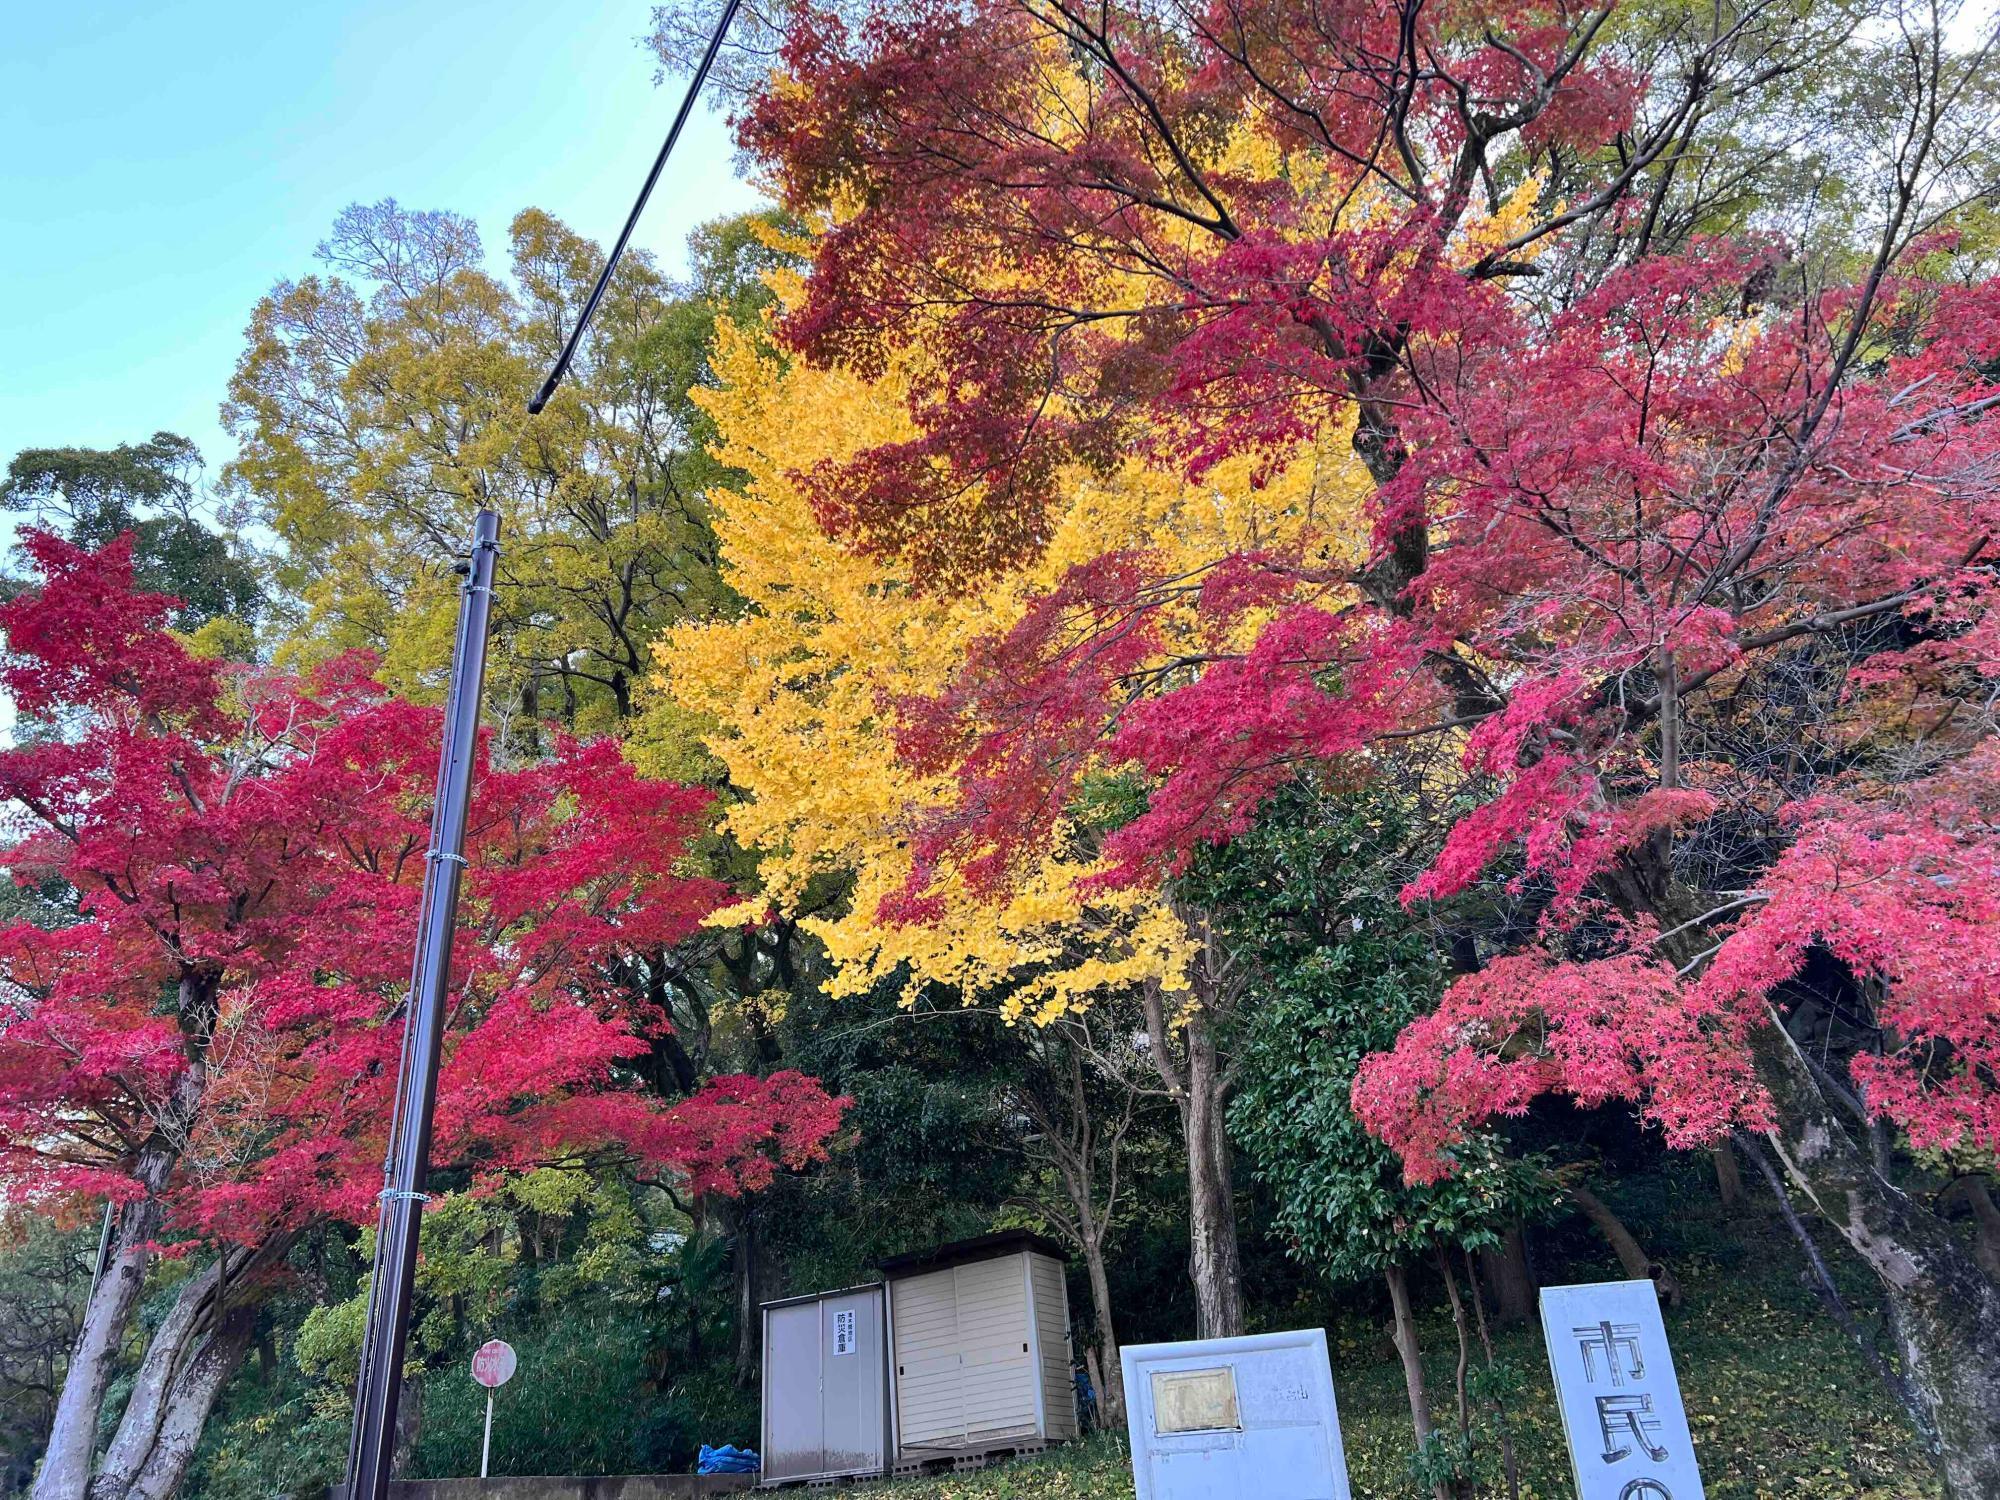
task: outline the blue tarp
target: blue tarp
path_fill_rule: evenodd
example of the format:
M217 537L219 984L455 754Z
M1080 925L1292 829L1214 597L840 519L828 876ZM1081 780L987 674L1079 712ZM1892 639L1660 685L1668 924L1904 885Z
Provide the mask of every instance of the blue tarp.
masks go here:
M729 1444L715 1449L705 1444L700 1449L697 1473L704 1474L757 1473L761 1466L759 1456L755 1450L737 1448Z

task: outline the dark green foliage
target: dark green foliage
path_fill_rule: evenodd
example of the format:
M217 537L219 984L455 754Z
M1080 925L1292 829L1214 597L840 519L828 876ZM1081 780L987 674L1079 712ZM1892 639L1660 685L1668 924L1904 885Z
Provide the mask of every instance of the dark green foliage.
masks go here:
M496 1393L491 1469L498 1474L557 1473L600 1474L684 1469L698 1442L755 1442L755 1404L710 1370L685 1371L662 1392L651 1379L651 1352L644 1320L614 1315L608 1310L591 1315L550 1318L532 1329L508 1333L520 1359L520 1374ZM470 1378L466 1359L431 1373L424 1385L422 1429L412 1473L432 1478L477 1473L486 1392Z
M1254 1001L1242 1047L1242 1083L1230 1115L1233 1134L1274 1202L1273 1228L1297 1258L1335 1282L1365 1279L1393 1264L1429 1257L1439 1245L1471 1249L1492 1245L1507 1224L1551 1200L1538 1163L1515 1158L1490 1134L1463 1153L1459 1175L1433 1187L1409 1188L1393 1155L1362 1128L1348 1105L1353 1077L1363 1057L1391 1045L1400 1029L1435 1002L1445 978L1434 932L1405 913L1397 898L1409 840L1391 795L1343 796L1304 780L1271 803L1253 830L1204 860L1193 881L1204 902L1224 913L1231 939L1252 957Z
M0 507L58 532L76 544L98 548L127 532L133 535L136 576L140 588L176 596L182 603L173 623L188 631L223 617L252 622L263 608L263 592L255 572L223 536L197 519L195 481L203 460L192 442L175 434L160 431L144 442L105 450L82 448L25 449L14 457L0 486Z

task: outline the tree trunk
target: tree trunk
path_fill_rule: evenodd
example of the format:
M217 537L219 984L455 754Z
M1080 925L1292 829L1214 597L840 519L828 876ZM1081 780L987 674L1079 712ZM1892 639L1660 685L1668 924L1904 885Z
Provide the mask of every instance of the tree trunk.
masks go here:
M187 1348L196 1341L198 1328L211 1319L218 1296L249 1259L249 1253L229 1248L182 1286L174 1302L148 1344L115 1433L87 1488L91 1500L120 1500L132 1486L154 1450L162 1430Z
M1406 1268L1394 1263L1384 1271L1392 1308L1392 1338L1401 1363L1415 1435L1420 1445L1429 1438L1433 1429L1415 1323L1408 1289Z
M1092 1223L1085 1237L1084 1256L1099 1336L1098 1355L1101 1362L1101 1372L1096 1381L1100 1425L1114 1430L1124 1424L1126 1415L1120 1348L1115 1329L1102 1243L1102 1235Z
M1190 1193L1190 1276L1196 1294L1197 1338L1234 1337L1244 1331L1240 1252L1233 1191L1233 1174L1226 1128L1226 1091L1212 1030L1206 1019L1197 1014L1186 1023L1187 1087L1182 1111Z
M169 1500L181 1485L205 1424L221 1389L242 1364L249 1350L256 1317L255 1307L239 1305L225 1313L220 1323L175 1377L164 1406L162 1421L142 1469L120 1500Z
M1712 1148L1712 1158L1717 1180L1718 1195L1724 1211L1733 1211L1742 1199L1742 1179L1731 1142L1727 1138Z
M1996 1205L1984 1178L1976 1176L1958 1178L1947 1191L1946 1198L1963 1202L1972 1214L1974 1222L1974 1253L1977 1263L1996 1283L2000 1283L2000 1207Z
M1653 1280L1661 1297L1669 1306L1679 1307L1683 1299L1679 1282L1667 1265L1651 1258L1614 1212L1586 1186L1578 1184L1568 1188L1570 1198L1591 1220L1608 1241L1627 1276L1634 1280Z
M1406 1267L1394 1263L1383 1271L1392 1306L1392 1338L1401 1364L1417 1447L1421 1449L1427 1446L1434 1433L1414 1316L1409 1294ZM1439 1500L1446 1500L1447 1490L1441 1485L1435 1490Z
M1107 1387L1105 1368L1098 1349L1093 1346L1085 1351L1084 1361L1093 1392L1102 1393ZM1095 1423L1096 1430L1108 1430L1101 1395ZM1120 1378L1122 1391L1122 1368Z
M2000 1291L1965 1251L1947 1224L1881 1176L1825 1098L1797 1046L1775 1013L1754 1037L1760 1076L1775 1100L1777 1128L1769 1138L1793 1184L1880 1279L1906 1372L1924 1407L1947 1493L1956 1500L1989 1500L2000 1493Z
M391 1479L407 1479L413 1466L417 1444L421 1433L425 1386L422 1380L405 1377L401 1380L390 1467Z
M1241 1269L1226 1118L1230 1085L1208 1014L1200 1007L1191 1012L1182 1026L1186 1065L1176 1068L1162 997L1157 985L1148 985L1142 998L1152 1062L1174 1100L1180 1116L1187 1164L1190 1213L1189 1275L1196 1297L1198 1338L1233 1336L1243 1332Z
M758 1291L758 1261L759 1243L753 1209L748 1203L739 1203L733 1209L736 1225L734 1252L737 1299L737 1318L735 1364L736 1384L747 1390L756 1383L759 1366L761 1332Z
M152 1244L161 1224L162 1208L158 1195L170 1176L179 1153L161 1131L142 1150L134 1173L145 1195L125 1203L118 1215L105 1271L88 1298L57 1402L45 1455L32 1492L32 1500L84 1500L88 1490L100 1413L115 1363L153 1258Z
M1504 1326L1523 1324L1533 1320L1536 1310L1536 1286L1527 1260L1524 1232L1518 1223L1507 1229L1499 1246L1479 1253L1492 1291L1495 1321Z

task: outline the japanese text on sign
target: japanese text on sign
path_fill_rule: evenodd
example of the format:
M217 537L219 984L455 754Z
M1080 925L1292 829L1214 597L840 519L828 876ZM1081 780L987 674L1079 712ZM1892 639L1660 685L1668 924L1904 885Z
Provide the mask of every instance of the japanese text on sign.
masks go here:
M1579 1500L1705 1500L1683 1402L1669 1353L1655 1289L1648 1280L1544 1288L1541 1300L1544 1332L1570 1450Z
M833 1354L837 1356L854 1354L857 1346L856 1327L856 1312L852 1309L835 1310L833 1317L834 1336Z

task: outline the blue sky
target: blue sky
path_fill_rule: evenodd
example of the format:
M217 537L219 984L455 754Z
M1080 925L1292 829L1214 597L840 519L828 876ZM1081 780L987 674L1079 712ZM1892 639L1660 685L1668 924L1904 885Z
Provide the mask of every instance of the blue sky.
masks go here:
M196 440L215 474L230 453L217 413L251 308L275 280L312 270L312 249L343 205L393 196L410 207L448 208L475 216L492 257L515 210L543 206L602 244L613 238L678 102L678 82L655 88L651 56L638 45L651 17L648 0L295 0L285 3L72 0L10 7L0 61L0 465L25 445L111 445L169 428ZM687 231L704 220L754 205L757 195L734 175L725 124L704 109L684 135L634 240L678 268Z

